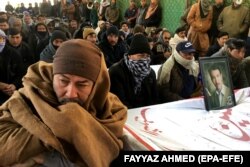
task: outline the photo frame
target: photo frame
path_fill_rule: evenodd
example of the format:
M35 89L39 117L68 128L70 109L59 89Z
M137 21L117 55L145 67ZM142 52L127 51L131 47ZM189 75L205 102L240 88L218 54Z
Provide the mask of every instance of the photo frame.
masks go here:
M200 57L199 62L201 73L203 88L205 107L207 111L211 110L215 110L233 107L234 106L236 105L235 96L234 96L232 80L229 65L228 58L224 56L222 57L207 57L201 58Z

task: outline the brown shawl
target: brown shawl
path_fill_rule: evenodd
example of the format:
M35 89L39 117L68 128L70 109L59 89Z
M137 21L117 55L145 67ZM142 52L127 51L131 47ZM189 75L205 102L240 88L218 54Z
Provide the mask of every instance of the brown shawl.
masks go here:
M127 109L114 94L109 93L110 84L108 74L103 56L102 57L102 67L91 94L85 104L84 108L75 103L68 103L64 105L59 105L53 91L52 82L52 65L42 62L37 63L31 66L23 80L24 88L17 90L10 99L0 107L0 166L3 166L21 162L46 150L54 149L58 151L67 158L76 157L73 161L85 166L98 167L107 167L113 159L117 157L122 146L121 138L124 124L127 116Z

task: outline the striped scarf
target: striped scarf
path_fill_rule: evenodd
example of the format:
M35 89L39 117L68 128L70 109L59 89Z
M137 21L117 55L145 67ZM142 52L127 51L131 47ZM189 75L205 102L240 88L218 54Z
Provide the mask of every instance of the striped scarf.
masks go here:
M151 68L150 67L150 58L143 59L137 60L130 60L127 55L124 56L125 64L126 64L128 68L131 72L133 76L135 81L135 85L134 90L135 94L138 94L141 90L141 86L142 82L146 76L148 76L150 73Z

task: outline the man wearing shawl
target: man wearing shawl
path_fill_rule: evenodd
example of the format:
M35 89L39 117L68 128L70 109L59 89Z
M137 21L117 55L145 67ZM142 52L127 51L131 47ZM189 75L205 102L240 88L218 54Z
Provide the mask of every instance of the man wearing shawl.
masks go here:
M197 80L199 72L199 67L197 62L195 62L194 56L195 50L192 44L188 41L184 41L177 44L176 49L173 53L168 59L161 67L158 72L158 78L157 82L159 90L159 94L160 102L168 102L186 99L192 97L198 87L198 80Z
M117 97L109 92L110 83L107 68L105 64L104 57L98 48L90 42L80 39L75 39L64 42L57 50L52 64L41 62L31 65L23 79L23 83L24 87L14 92L11 98L0 107L0 166L18 165L22 165L26 167L38 165L49 166L79 166L102 167L108 167L111 161L115 159L118 155L123 146L121 139L124 124L126 120L127 108L120 101Z
M189 12L187 17L187 21L190 26L187 37L190 42L192 43L198 54L196 57L196 59L199 57L204 57L206 54L208 50L209 44L209 38L208 33L207 33L211 26L212 20L212 13L211 0L201 0L194 4L193 4Z

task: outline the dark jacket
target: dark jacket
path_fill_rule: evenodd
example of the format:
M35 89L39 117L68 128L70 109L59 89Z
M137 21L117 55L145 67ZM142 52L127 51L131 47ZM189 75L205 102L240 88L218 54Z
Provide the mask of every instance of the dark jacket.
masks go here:
M23 63L24 72L26 73L29 66L34 63L34 55L31 49L27 43L25 42L21 42L21 44L17 47L15 47L10 44L8 45L13 48L18 52L22 59Z
M179 64L175 61L175 63L171 71L170 78L169 82L165 84L161 85L158 85L159 98L161 103L165 102L169 102L186 99L192 97L192 95L195 91L197 87L197 78L192 76L188 75L188 71L186 71L186 75L184 75L184 71L185 69ZM160 74L162 69L162 65L158 72L158 77Z
M33 54L34 52L34 58L35 62L39 61L40 59L40 51L43 51L39 49L38 51L38 46L39 46L41 42L47 38L48 38L49 34L47 33L46 35L42 36L40 36L37 32L35 33L30 35L28 45L29 43L30 49L31 47Z
M210 44L214 44L216 40L216 38L218 35L219 31L217 27L217 24L218 18L220 14L224 8L225 6L223 2L223 5L219 6L213 5L213 9L212 12L213 10L212 22L210 30L208 30L208 34L210 39Z
M24 74L24 71L21 57L16 50L7 45L6 44L3 50L0 54L0 82L6 83L9 84L14 84L16 87L16 89L20 88L22 86L22 82L21 80ZM3 93L0 90L0 103L3 102L8 99L8 96Z
M234 58L233 58L222 48L217 52L210 57L227 56L229 59L229 63L232 80L233 85L233 89L239 89L244 88L249 86L249 85L245 71L244 65L243 63L239 63L237 67L235 67L234 62L235 62Z
M47 37L43 39L37 44L36 51L36 53L40 55L41 53L46 47L49 43L51 36L52 35L47 35L49 36L45 36Z
M159 101L158 100L156 81L156 75L153 69L151 69L151 71L149 75L142 81L141 91L137 96L134 91L135 83L132 73L129 70L123 59L121 61L117 63L110 67L109 71L111 83L111 87L110 91L118 96L121 101L129 108L133 108L151 105L155 104Z
M51 42L50 42L41 53L40 56L40 60L50 63L52 63L54 58L53 59L54 54L55 56L56 50L53 46Z
M99 47L102 51L105 57L106 64L108 68L115 63L121 60L122 59L124 54L127 53L127 49L126 44L122 41L118 42L115 46L111 46L108 41L107 39L106 32L103 36L103 38L100 44L98 45Z
M131 9L130 7L126 9L124 17L126 21L129 19L133 19L128 23L130 24L130 28L133 28L135 26L137 14L138 9L139 8L135 7Z
M153 55L152 53L151 58L151 65L155 65L162 64L167 60L167 56L166 58L164 55L165 52L169 52L172 53L172 49L170 45L167 45L160 42L156 42L152 50Z
M221 48L217 41L216 41L214 45L211 45L208 49L206 56L206 57L210 57L211 56L220 50Z
M162 9L159 5L158 8L156 10L149 18L145 19L144 20L144 24L142 24L146 27L159 27L160 24L162 19ZM145 14L145 16L147 12L146 10Z
M248 82L249 86L250 84L250 57L246 57L245 59L244 57L243 63L246 75Z
M97 27L98 19L98 10L95 8L93 8L90 12L90 21L92 24L94 29L95 28Z

